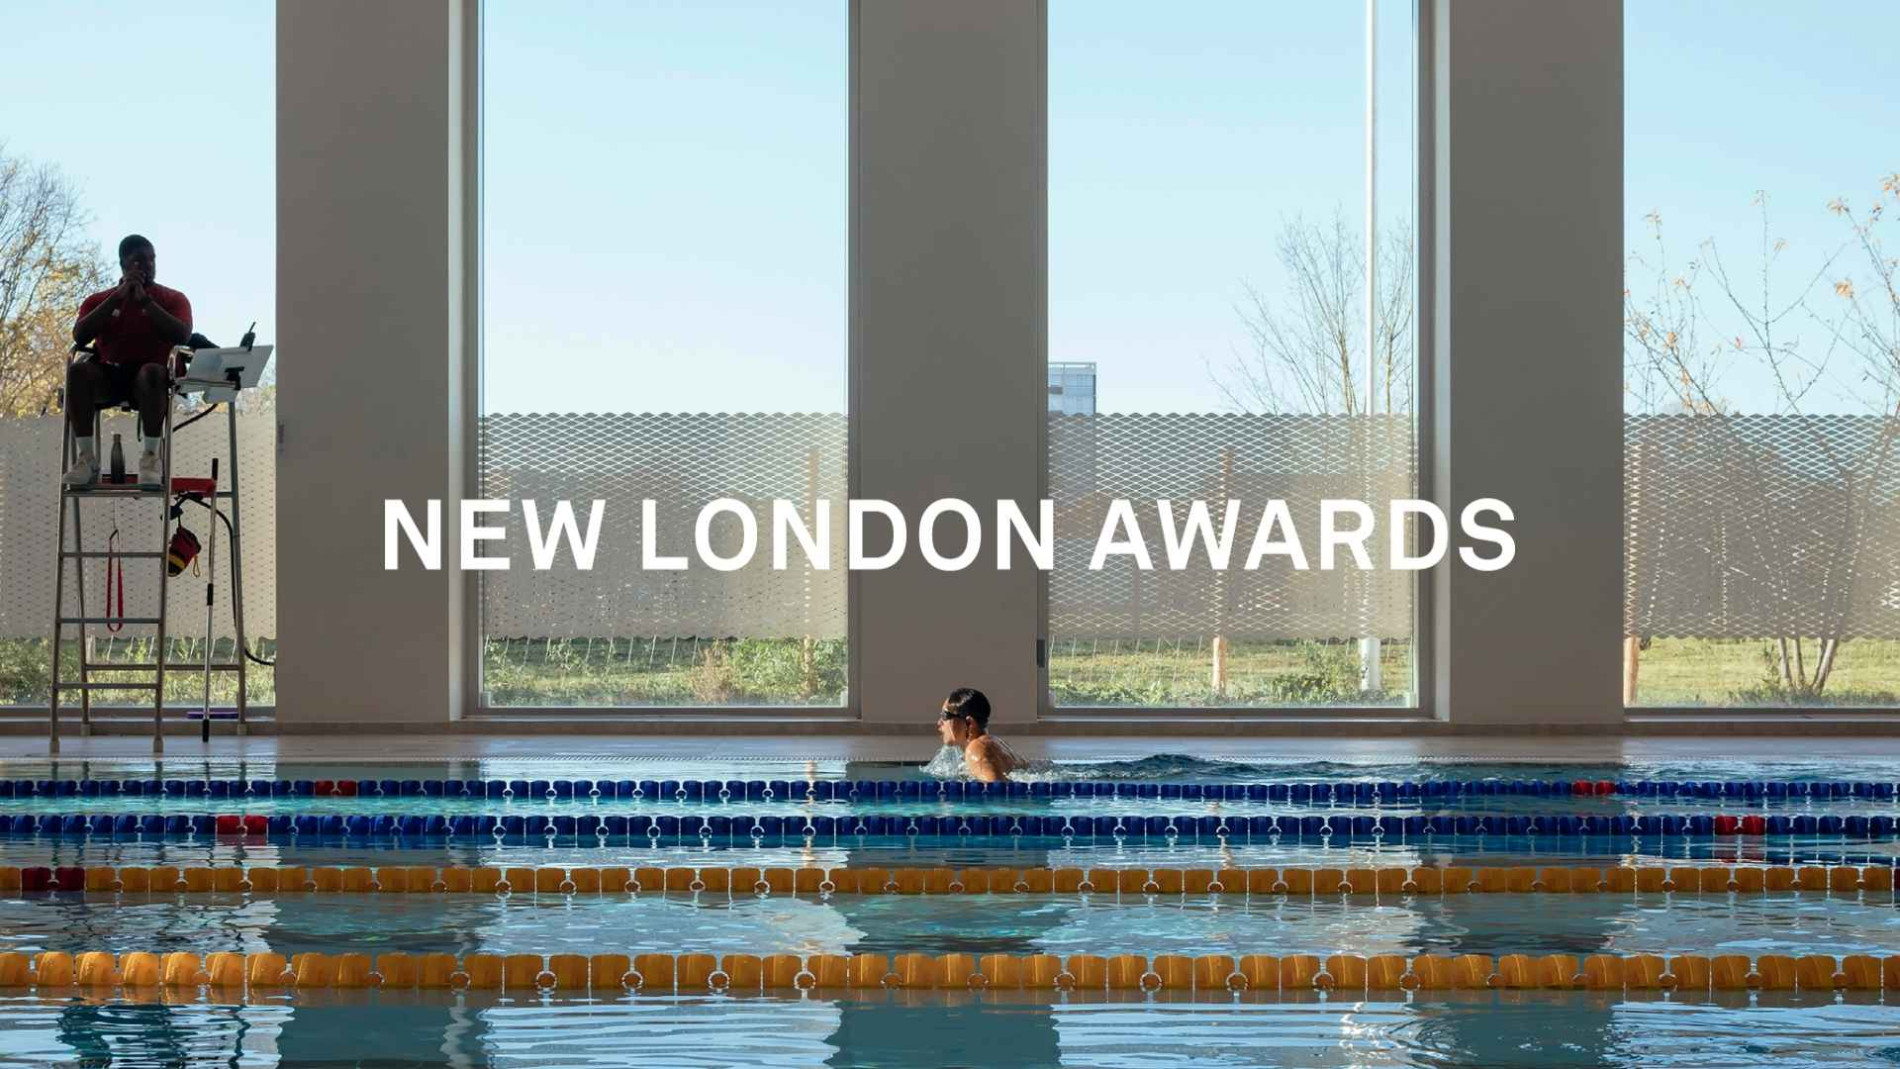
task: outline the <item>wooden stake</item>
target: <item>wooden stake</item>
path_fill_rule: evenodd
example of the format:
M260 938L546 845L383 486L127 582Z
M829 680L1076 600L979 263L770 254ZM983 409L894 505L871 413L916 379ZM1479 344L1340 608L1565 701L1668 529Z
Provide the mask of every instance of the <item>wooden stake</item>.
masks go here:
M1228 679L1228 641L1224 636L1215 635L1212 642L1212 665L1210 685L1216 698L1225 696Z
M1623 703L1627 708L1637 705L1639 663L1640 657L1640 639L1635 636L1626 636L1624 640L1624 658Z

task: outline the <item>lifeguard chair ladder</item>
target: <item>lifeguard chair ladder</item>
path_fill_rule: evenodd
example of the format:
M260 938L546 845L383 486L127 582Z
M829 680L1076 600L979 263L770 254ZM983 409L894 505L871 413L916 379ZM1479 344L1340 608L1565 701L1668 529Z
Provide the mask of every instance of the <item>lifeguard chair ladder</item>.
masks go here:
M163 752L164 684L168 671L204 671L206 692L201 737L208 740L210 732L210 680L212 672L236 672L236 734L247 734L247 692L235 403L225 403L229 446L229 489L218 489L214 459L211 478L176 478L173 467L174 406L169 392L160 448L161 482L158 488L141 488L133 475L126 484L110 484L105 470L93 486L74 487L60 480L55 592L49 696L49 753L59 753L61 692L71 690L80 692L80 736L91 736L93 691L148 691L152 694L153 752ZM205 659L202 663L169 662L167 655L169 585L167 558L173 532L173 504L181 495L199 497L216 513L220 501L227 502L231 537L232 612L237 654L231 663L212 661L214 641L210 626L216 575L207 576L207 625ZM151 561L156 566L157 614L151 617L114 617L108 605L105 615L88 615L85 585L85 561L114 558ZM85 504L98 501L155 500L160 508L156 550L86 549L81 522ZM155 627L153 660L141 664L93 661L88 627L120 625ZM62 643L68 628L77 628L79 668L77 681L62 680ZM76 450L69 420L62 433L61 474L70 467ZM150 679L142 682L94 681L94 673L147 673ZM72 563L78 611L69 615L65 592L68 561ZM174 349L173 369L182 365L177 357L189 358L190 349ZM100 416L94 414L95 442L99 439ZM67 533L69 510L73 548L68 548ZM177 376L173 373L169 390L175 393ZM187 420L187 424L209 413L209 409Z

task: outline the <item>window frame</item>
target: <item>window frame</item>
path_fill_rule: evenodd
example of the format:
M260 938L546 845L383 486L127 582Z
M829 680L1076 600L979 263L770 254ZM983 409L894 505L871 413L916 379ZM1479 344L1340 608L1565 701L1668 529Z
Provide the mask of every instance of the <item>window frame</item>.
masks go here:
M1049 686L1049 577L1038 572L1038 720L1052 724L1102 722L1224 723L1239 720L1363 720L1400 723L1448 719L1436 696L1434 578L1443 567L1414 573L1412 608L1412 701L1402 706L1329 705L1106 706L1057 706ZM1434 356L1433 306L1437 291L1435 234L1436 114L1435 88L1437 56L1434 38L1437 0L1412 0L1413 105L1412 192L1414 223L1414 442L1415 496L1435 501L1431 460L1434 454ZM1049 497L1049 446L1046 421L1038 436L1036 463L1041 497ZM1043 9L1043 100L1049 99L1047 0L1038 0ZM1045 284L1042 289L1044 335L1048 325L1048 227L1041 232ZM1050 365L1046 345L1042 356L1045 367ZM1047 140L1043 144L1046 183ZM1377 0L1367 0L1368 16Z

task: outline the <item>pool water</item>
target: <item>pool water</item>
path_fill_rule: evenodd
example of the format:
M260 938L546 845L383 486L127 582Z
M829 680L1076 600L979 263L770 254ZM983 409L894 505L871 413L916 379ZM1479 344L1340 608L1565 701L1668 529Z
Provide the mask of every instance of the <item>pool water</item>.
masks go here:
M1129 952L1145 954L1501 954L1680 953L1884 955L1900 944L1900 918L1891 892L1848 898L1793 894L1783 896L1486 894L1411 897L1387 904L1358 899L1272 896L1234 901L1206 896L1113 895L943 896L840 895L833 898L687 893L642 896L297 894L254 898L242 894L136 895L119 902L97 895L59 894L0 903L0 950L74 949L73 933L87 933L86 950L335 953L339 948L426 953L438 950L442 932L456 933L455 953L598 953L606 946L727 954L954 953L1019 955Z
M826 991L769 995L321 991L254 995L240 1005L130 990L67 996L0 988L0 1064L143 1065L1021 1065L1026 1066L1859 1065L1900 1063L1900 992L1798 992L1396 991L1369 998L1320 993ZM1692 795L1481 795L1343 802L1092 798L945 800L928 791L916 800L328 797L0 797L0 817L64 814L445 815L652 814L787 818L783 831L755 836L746 818L721 835L481 835L451 837L68 833L56 827L0 835L0 865L322 865L1191 868L1732 863L1893 865L1900 801L1888 796L1739 800ZM1078 893L1007 895L760 895L745 891L593 895L102 894L0 892L0 951L426 953L1067 954L1760 954L1900 955L1900 914L1893 891L1325 896ZM1900 781L1900 766L1871 762L1753 765L1719 761L1617 766L1439 763L1411 765L1233 764L1162 755L1129 763L1053 766L1040 779L1153 783L1337 783L1471 780ZM764 761L314 765L200 762L0 765L0 779L744 779L918 779L919 766ZM1152 834L1132 819L1160 814L1298 818L1486 813L1601 817L1718 812L1885 818L1881 832L1736 835L1383 834ZM906 834L800 833L806 817L1126 816L1126 834Z
M1063 1002L901 992L864 998L788 999L709 997L521 1001L472 995L436 998L272 999L236 1006L0 1000L0 1028L14 1064L210 1065L681 1066L1291 1066L1867 1066L1900 1063L1892 1010L1879 1004L1793 996L1693 1001L1528 993L1406 1002L1270 1001L1240 997L1223 1004L1075 997Z

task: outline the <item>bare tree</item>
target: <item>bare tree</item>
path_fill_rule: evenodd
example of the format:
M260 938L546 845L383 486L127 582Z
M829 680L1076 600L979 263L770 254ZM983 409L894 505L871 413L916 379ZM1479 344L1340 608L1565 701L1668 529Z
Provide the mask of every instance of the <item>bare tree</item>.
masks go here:
M1830 203L1829 210L1845 219L1852 233L1848 246L1860 254L1869 274L1867 286L1857 285L1852 277L1842 277L1833 282L1832 291L1844 305L1844 312L1836 317L1816 316L1833 327L1833 338L1862 361L1862 380L1872 385L1879 396L1868 400L1884 413L1900 415L1900 257L1887 253L1882 225L1892 211L1900 211L1900 172L1883 177L1879 195L1865 212L1856 212L1844 197Z
M7 155L0 145L0 417L30 415L52 410L69 349L72 318L85 295L106 285L107 276L96 246L83 233L85 221L72 186L56 169Z
M1678 411L1709 415L1725 411L1725 401L1715 392L1720 370L1720 352L1702 344L1699 334L1705 318L1696 289L1702 273L1701 261L1693 259L1679 269L1672 263L1660 213L1653 211L1643 217L1653 246L1648 252L1630 253L1625 286L1626 388L1639 412ZM1634 282L1644 278L1641 293Z
M1643 218L1651 234L1651 250L1630 254L1625 293L1626 389L1640 411L1714 415L1733 414L1735 405L1722 391L1732 369L1755 368L1767 373L1776 412L1800 414L1814 390L1834 380L1830 365L1838 347L1840 312L1816 306L1815 293L1848 246L1825 255L1791 292L1777 293L1776 268L1789 243L1774 236L1767 194L1758 190L1752 199L1761 217L1756 269L1746 287L1730 272L1719 244L1711 237L1697 245L1698 255L1679 268L1671 261L1660 214L1653 211ZM1799 327L1818 323L1830 342L1818 347L1800 333ZM1698 287L1705 279L1712 290L1712 306L1705 302ZM1866 392L1848 387L1842 395L1864 400ZM1852 294L1852 281L1843 281L1836 288Z
M1229 406L1240 412L1362 415L1368 408L1365 345L1365 251L1361 236L1336 209L1328 223L1316 223L1297 216L1282 225L1275 252L1287 279L1285 296L1277 300L1246 283L1246 300L1238 311L1247 335L1247 346L1225 367L1208 373ZM1372 368L1377 410L1382 414L1411 412L1413 405L1414 351L1413 237L1409 229L1400 229L1380 243L1377 281L1379 289Z
M1225 369L1208 368L1209 377L1229 407L1240 413L1364 416L1408 415L1414 410L1414 246L1410 228L1400 228L1377 242L1377 293L1367 296L1365 240L1336 207L1327 223L1316 223L1297 216L1283 223L1276 241L1276 255L1286 279L1284 297L1277 300L1246 282L1246 301L1237 309L1248 341ZM1381 691L1379 639L1365 636L1360 642L1361 692ZM1225 678L1225 638L1215 635L1215 690ZM1394 443L1391 421L1384 422L1386 457ZM1373 300L1371 338L1367 339L1367 299ZM1375 463L1368 455L1360 468L1371 478ZM1352 421L1372 430L1377 421ZM1376 448L1369 434L1362 448Z
M1885 253L1880 225L1888 205L1879 198L1867 212L1857 213L1841 198L1828 208L1848 221L1850 237L1800 278L1793 292L1776 293L1776 264L1789 246L1773 235L1766 193L1756 192L1754 202L1762 217L1758 269L1745 288L1731 273L1716 242L1709 238L1698 245L1699 255L1678 270L1670 262L1659 214L1646 215L1654 250L1631 255L1626 302L1626 387L1640 411L1674 411L1709 420L1716 428L1736 413L1722 386L1729 370L1753 368L1766 372L1777 413L1801 416L1817 388L1828 383L1886 422L1864 456L1843 456L1820 434L1812 443L1851 500L1851 516L1864 517L1882 506L1874 497L1896 455L1900 424L1900 308L1899 265ZM1826 687L1843 637L1838 633L1773 636L1770 657L1778 691L1791 696L1818 697ZM1737 455L1734 469L1758 508L1767 509L1771 493L1763 455ZM1845 274L1831 285L1839 304L1826 304L1822 284L1855 251L1865 260L1874 284L1863 287ZM1851 583L1858 560L1857 520L1838 537L1843 584ZM1860 356L1863 367L1852 381L1843 381L1834 364L1842 349ZM1900 174L1883 179L1881 197L1900 202ZM1711 308L1697 293L1704 280L1712 287ZM1770 547L1770 559L1792 559L1785 547ZM1820 340L1799 330L1803 326L1819 328ZM1786 577L1769 576L1770 582L1793 587ZM1787 588L1791 601L1801 592Z

